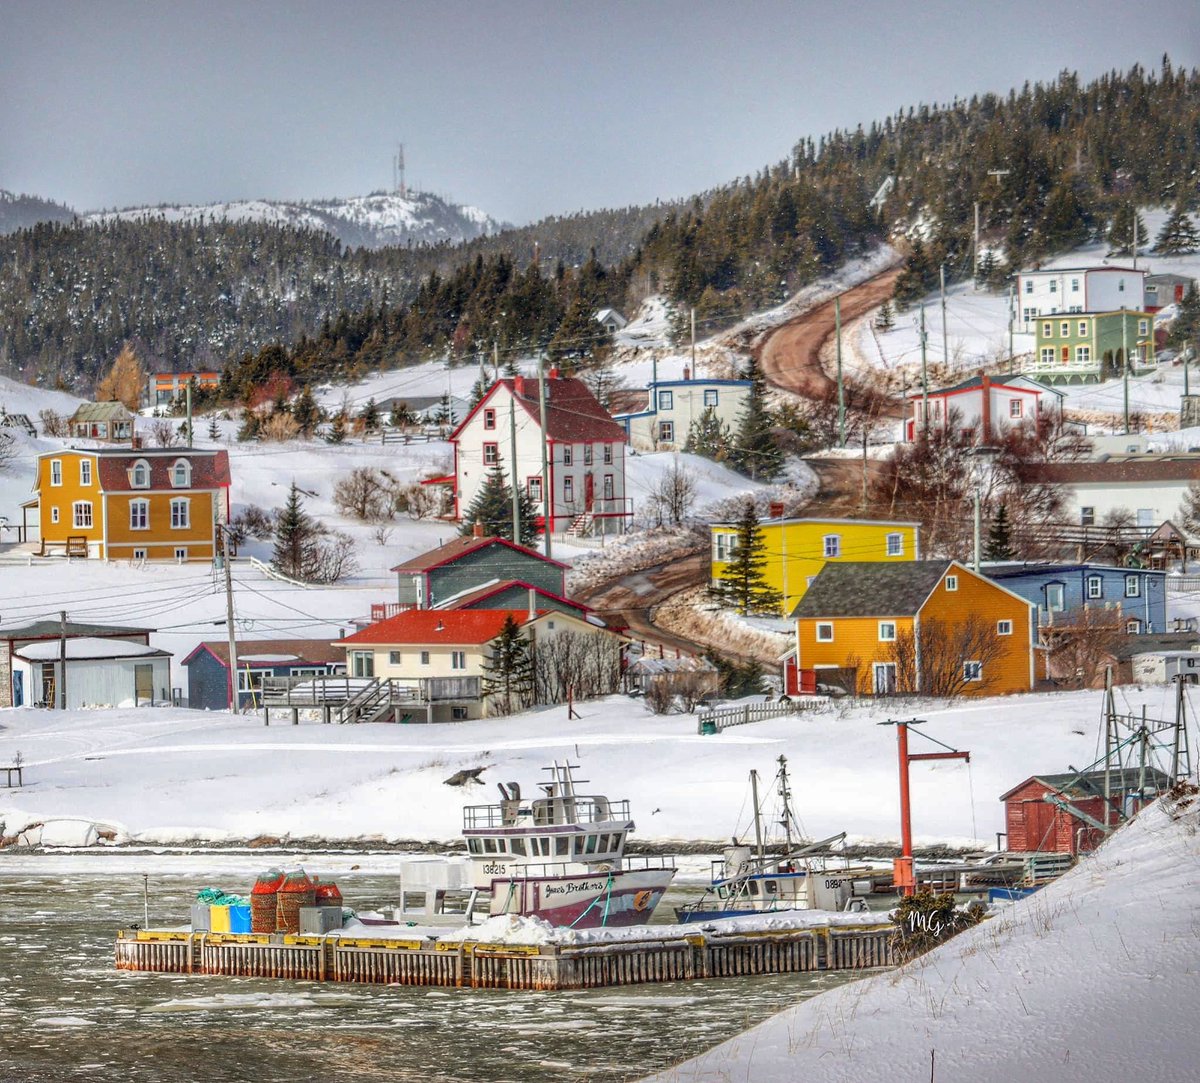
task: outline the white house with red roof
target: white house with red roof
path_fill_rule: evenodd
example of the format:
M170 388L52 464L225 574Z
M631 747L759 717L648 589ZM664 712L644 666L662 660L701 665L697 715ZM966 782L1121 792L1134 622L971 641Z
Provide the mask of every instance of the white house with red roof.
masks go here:
M951 425L970 435L975 443L986 444L995 439L1006 429L1028 422L1035 425L1048 410L1058 410L1056 399L1060 394L1026 377L991 377L985 373L949 387L923 392L919 389L908 394L912 412L905 422L905 440L916 440L922 432L922 411L927 405L930 431L940 431Z
M536 653L538 643L563 632L574 632L615 642L613 692L619 679L619 637L595 623L562 611L525 609L406 610L343 638L336 645L345 649L347 670L351 677L390 681L398 688L409 690L414 707L419 706L429 721L454 721L487 717L488 707L483 685L493 645L510 616Z
M1101 266L1026 270L1018 273L1015 329L1027 333L1035 332L1037 317L1063 313L1116 312L1123 308L1134 312L1143 308L1145 270L1127 267L1102 265Z
M537 379L519 376L498 380L449 438L455 447L454 518L460 520L497 464L503 471L509 484L520 484L538 510L538 526L544 528L544 498L549 496L548 527L551 532L623 533L632 515L631 499L627 496L624 457L627 435L580 379L560 376L553 368L545 380L546 416L543 427ZM547 442L547 477L542 477L542 428ZM515 436L515 463L512 451Z

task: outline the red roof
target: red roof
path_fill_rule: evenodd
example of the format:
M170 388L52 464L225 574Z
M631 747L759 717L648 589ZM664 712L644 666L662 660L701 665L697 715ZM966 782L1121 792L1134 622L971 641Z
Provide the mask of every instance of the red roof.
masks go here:
M106 451L97 452L99 484L103 492L135 491L131 481L133 465L141 459L150 467L150 490L172 490L171 473L174 464L181 458L191 463L191 483L185 488L199 490L213 489L230 486L230 472L227 450L205 451L183 448Z
M370 626L341 640L340 644L359 645L399 645L403 644L426 645L480 645L490 642L498 636L507 618L511 616L518 625L524 624L529 618L528 610L407 610Z
M545 378L547 405L547 435L550 439L568 443L603 442L626 442L625 428L615 421L584 383L576 378ZM463 430L502 385L512 394L518 404L540 425L541 419L537 379L518 376L499 380L455 430L449 440L456 441Z
M498 544L523 554L565 569L569 566L547 557L530 548L512 543L506 539L495 536L481 537L466 536L456 538L446 544L412 558L390 569L394 572L424 572L451 562L463 556L489 546Z

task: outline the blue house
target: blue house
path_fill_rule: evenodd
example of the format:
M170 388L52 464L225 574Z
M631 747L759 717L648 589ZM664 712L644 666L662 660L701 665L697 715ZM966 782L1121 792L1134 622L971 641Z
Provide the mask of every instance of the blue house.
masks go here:
M1070 614L1084 608L1120 608L1123 628L1130 634L1162 633L1167 630L1166 572L1089 563L1065 564L1043 563L997 563L983 566L983 574L1036 605L1039 629L1070 622Z
M264 676L285 677L314 677L346 674L345 651L327 640L255 640L237 642L238 662L238 710L257 705ZM182 662L188 673L188 707L200 709L226 710L229 703L230 667L228 641L208 641L200 644Z

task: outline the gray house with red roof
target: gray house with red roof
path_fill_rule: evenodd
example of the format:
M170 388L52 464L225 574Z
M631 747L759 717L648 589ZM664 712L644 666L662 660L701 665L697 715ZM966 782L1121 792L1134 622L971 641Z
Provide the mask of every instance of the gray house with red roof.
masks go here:
M509 485L520 485L538 510L538 529L578 533L623 533L633 513L625 482L624 458L626 433L580 379L561 377L552 369L545 383L546 412L542 417L537 379L520 376L498 380L449 438L455 447L454 517L460 520L493 470L500 467ZM547 446L547 468L543 477L542 460L543 430Z

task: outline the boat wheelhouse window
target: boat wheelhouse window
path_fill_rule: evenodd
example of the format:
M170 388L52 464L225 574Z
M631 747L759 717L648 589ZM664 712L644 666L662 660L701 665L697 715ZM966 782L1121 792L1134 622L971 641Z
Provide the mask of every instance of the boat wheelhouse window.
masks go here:
M768 880L764 882L764 894L778 894L779 888L778 881L772 880Z
M468 850L470 853L477 854L482 852L481 840L473 837L468 839Z
M510 841L511 852L516 855L526 856L526 850L524 838L518 838L514 837Z
M484 844L484 849L486 853L497 853L497 840L493 838L486 838L483 840Z
M754 880L750 880L747 886L751 895L758 895L760 890L758 882Z
M573 836L573 851L574 855L579 856L584 853L585 840L585 836L581 835Z
M562 835L555 837L555 856L569 856L570 850L570 840L568 836Z
M603 834L599 836L598 847L598 853L607 853L610 849L610 836L607 834Z

